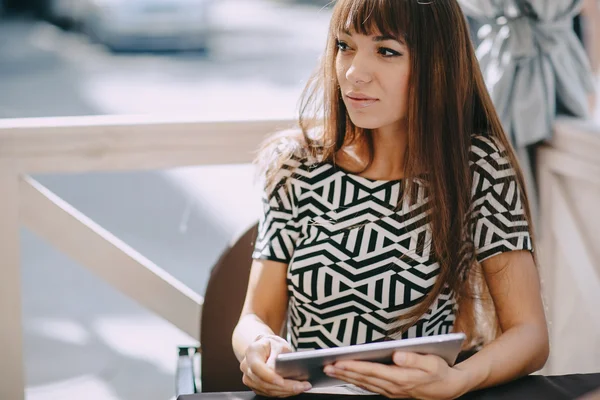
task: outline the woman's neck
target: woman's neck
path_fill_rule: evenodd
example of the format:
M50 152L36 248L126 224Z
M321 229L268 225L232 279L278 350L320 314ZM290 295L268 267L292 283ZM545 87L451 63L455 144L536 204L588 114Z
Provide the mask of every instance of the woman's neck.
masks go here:
M400 130L396 129L392 130L386 130L383 128L372 132L374 153L373 161L370 167L372 173L387 179L402 179L404 176L405 156L408 143L408 138L405 129Z
M365 169L367 165L369 158L368 148L365 140L359 140L343 149L338 156L336 161L345 169L351 172L355 172L366 178L378 180L396 180L404 178L404 161L407 145L407 138L406 131L392 131L380 129L372 132L373 146L373 159L369 167Z

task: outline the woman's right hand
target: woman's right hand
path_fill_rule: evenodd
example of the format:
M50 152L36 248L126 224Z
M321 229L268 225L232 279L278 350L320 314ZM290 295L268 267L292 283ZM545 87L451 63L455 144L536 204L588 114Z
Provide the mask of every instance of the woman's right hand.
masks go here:
M275 372L275 360L277 356L282 353L292 352L293 350L287 341L280 337L275 335L268 335L261 337L250 345L246 351L245 356L240 365L240 368L243 373L243 383L259 395L270 397L287 397L297 395L305 391L310 390L311 386L308 382L303 382L284 379Z

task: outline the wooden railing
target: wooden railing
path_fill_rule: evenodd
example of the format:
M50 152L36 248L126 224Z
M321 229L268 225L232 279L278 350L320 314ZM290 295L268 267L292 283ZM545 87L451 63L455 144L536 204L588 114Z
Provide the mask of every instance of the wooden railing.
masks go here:
M290 127L291 121L200 122L192 120L163 120L145 117L89 117L11 120L0 120L0 399L24 399L24 375L22 333L19 230L21 223L38 234L55 247L144 307L162 317L194 338L198 338L202 297L71 206L31 177L32 173L57 173L162 169L195 165L245 163L251 162L260 143L269 132Z
M0 399L24 399L24 375L22 335L19 229L22 224L123 293L195 338L198 338L202 297L72 207L31 177L32 173L57 173L161 169L193 165L247 163L251 161L259 144L268 133L293 125L290 121L200 122L192 120L164 120L145 117L86 117L18 120L0 120L0 324ZM574 322L568 318L574 314L560 298L566 289L569 296L578 295L581 302L572 307L580 312L577 323L584 321L590 330L589 334L600 338L600 254L597 249L600 221L600 134L594 126L586 126L576 121L563 120L558 122L555 140L539 152L541 207L541 270L548 307L554 353L546 368L546 372L562 372L564 357L560 334ZM570 185L574 181L585 182L581 196L574 200ZM572 280L567 289L561 274L565 271ZM589 368L600 368L599 361L591 360ZM559 252L565 255L565 262L560 261ZM573 356L586 354L580 349Z

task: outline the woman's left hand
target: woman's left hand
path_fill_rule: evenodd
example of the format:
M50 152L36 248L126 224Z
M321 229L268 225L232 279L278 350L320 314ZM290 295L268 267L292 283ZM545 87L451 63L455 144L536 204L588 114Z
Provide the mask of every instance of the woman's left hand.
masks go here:
M414 353L395 352L393 359L394 365L386 365L377 363L358 361L339 361L332 365L326 366L324 370L327 375L348 382L367 390L392 398L443 399L450 399L458 397L468 391L468 382L466 372L450 367L442 358L432 355L421 355Z

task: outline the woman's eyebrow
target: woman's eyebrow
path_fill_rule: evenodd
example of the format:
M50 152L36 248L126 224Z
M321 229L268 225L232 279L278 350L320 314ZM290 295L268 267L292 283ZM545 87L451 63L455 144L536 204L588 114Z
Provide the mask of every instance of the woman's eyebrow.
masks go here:
M403 45L406 45L405 41L402 38L387 34L385 35L381 35L375 36L371 39L375 42L380 42L388 40L398 41L397 42ZM352 37L351 31L347 30L342 30L341 33L346 35Z
M398 41L397 42L403 45L405 45L405 41L400 38L392 35L378 35L380 36L376 36L371 39L375 42L380 42L388 40Z

